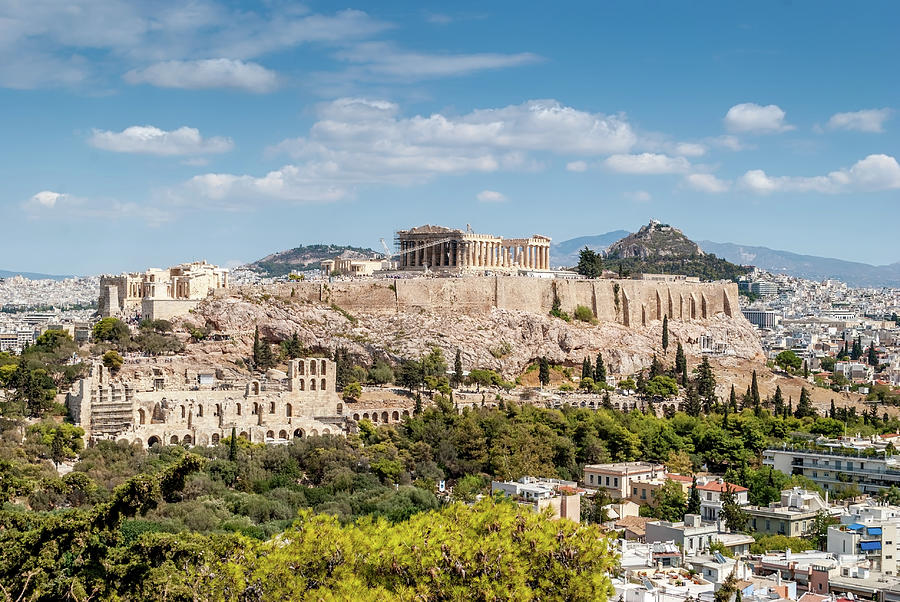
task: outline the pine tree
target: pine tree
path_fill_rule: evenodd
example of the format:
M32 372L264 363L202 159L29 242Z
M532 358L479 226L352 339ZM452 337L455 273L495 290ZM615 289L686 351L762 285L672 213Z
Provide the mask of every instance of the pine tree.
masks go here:
M460 349L457 348L454 363L454 372L452 376L452 387L457 388L462 384L463 378L463 369Z
M550 380L550 368L548 359L545 357L541 357L539 364L539 379L541 386L545 386L549 384Z
M784 406L783 395L779 385L778 387L777 385L773 400L774 414L775 416L779 416L784 412Z
M668 319L667 315L664 318L662 328L662 347L665 354L669 345Z
M679 340L677 344L675 358L675 373L681 376L681 386L687 386L687 382L686 378L687 372L687 363L683 348Z
M751 389L751 399L754 409L760 408L761 401L758 386L757 378L757 374L755 370L752 372Z
M601 384L605 384L607 377L607 373L603 358L601 353L597 353L596 362L594 372L594 379L596 383Z
M684 412L690 416L697 417L701 414L702 408L702 402L695 386L689 384L685 396L683 407Z
M232 429L229 447L228 459L232 462L236 461L237 457L237 440L236 427L233 426Z
M870 366L877 367L878 365L878 360L876 352L873 341L868 348L868 363Z
M588 378L593 379L593 368L588 358L584 358L582 368L581 379L582 381Z
M699 395L711 405L716 402L715 392L716 384L716 380L714 374L706 356L705 355L699 366L695 369L697 389Z
M701 510L701 497L698 489L696 476L693 476L686 509L686 514L700 514Z
M796 418L813 417L817 416L817 413L811 402L808 392L804 386L801 390L799 402L794 414Z

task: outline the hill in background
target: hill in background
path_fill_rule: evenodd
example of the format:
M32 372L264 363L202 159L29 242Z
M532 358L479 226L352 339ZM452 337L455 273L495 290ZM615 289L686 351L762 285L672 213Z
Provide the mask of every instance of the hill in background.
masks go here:
M245 266L263 276L273 277L286 275L294 271L300 271L320 269L322 260L332 259L339 255L355 259L366 259L377 253L372 249L341 245L330 245L318 244L316 245L300 246L289 250L277 252L249 264Z
M551 245L551 265L556 266L575 266L578 262L580 250L586 247L596 252L603 253L615 242L629 235L627 230L617 230L594 236L585 236L574 238Z
M39 273L16 271L0 270L0 278L9 278L17 275L32 280L41 280L45 279L54 280L62 280L75 277L71 275L54 275Z

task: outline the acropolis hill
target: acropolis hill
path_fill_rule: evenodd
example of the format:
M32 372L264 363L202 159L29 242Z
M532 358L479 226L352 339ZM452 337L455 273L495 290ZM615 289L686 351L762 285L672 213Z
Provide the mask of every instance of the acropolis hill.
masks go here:
M712 344L722 351L720 362L763 361L757 334L738 309L736 284L730 283L667 282L628 280L571 280L497 275L450 278L368 279L328 283L300 282L260 286L243 286L215 291L184 319L186 323L230 335L231 341L207 341L191 347L197 361L221 362L247 353L256 325L263 337L274 343L297 334L304 347L329 350L342 345L363 363L380 357L396 361L420 356L436 345L450 358L460 348L466 369L477 367L496 369L508 377L518 376L532 361L543 356L558 364L579 365L584 357L603 352L613 373L630 374L649 365L654 354L659 354L663 316L668 316L672 348L680 341L689 356L697 357ZM549 314L557 299L562 310L571 314L579 304L591 309L596 323L576 321L566 322Z

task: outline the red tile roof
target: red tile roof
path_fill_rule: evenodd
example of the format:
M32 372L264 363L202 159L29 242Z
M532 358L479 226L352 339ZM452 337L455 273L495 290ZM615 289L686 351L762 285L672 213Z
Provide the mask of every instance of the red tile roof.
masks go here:
M688 482L692 482L693 478L690 476L672 473L666 473L666 477L671 480Z

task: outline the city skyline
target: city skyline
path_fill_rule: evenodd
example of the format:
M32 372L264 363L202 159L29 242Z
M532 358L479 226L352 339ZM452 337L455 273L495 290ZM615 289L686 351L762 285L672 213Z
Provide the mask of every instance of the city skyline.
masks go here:
M624 228L633 231L652 217L673 224L692 238L761 246L880 265L900 261L900 248L866 223L894 213L900 189L896 108L898 85L882 68L900 45L889 26L899 11L892 3L871 3L848 15L838 3L819 3L814 13L803 6L767 4L745 11L708 3L687 6L615 3L550 14L511 5L456 4L452 13L440 5L388 3L373 9L199 2L146 9L128 2L74 2L64 11L51 4L0 7L5 27L0 74L2 156L7 243L18 252L1 263L4 269L91 275L202 258L228 266L302 244L331 243L373 247L397 229L432 223L509 236L524 232L547 234L557 241Z

